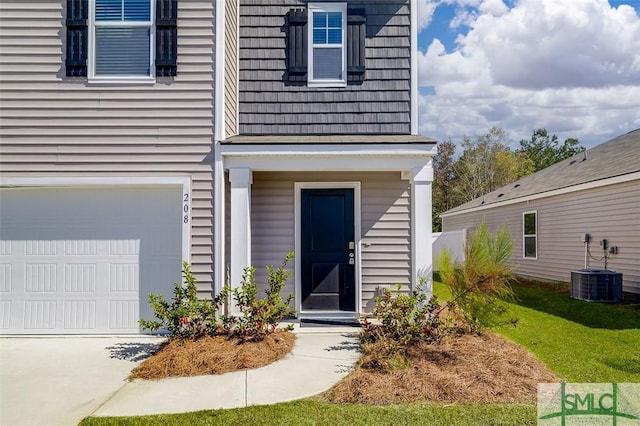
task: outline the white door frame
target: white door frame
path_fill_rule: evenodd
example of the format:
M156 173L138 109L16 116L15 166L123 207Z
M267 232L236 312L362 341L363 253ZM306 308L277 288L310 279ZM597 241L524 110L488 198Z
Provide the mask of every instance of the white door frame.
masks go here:
M294 186L295 214L295 307L298 318L308 318L319 317L328 318L357 317L361 312L361 299L362 301L361 289L361 183L356 181L350 182L295 182ZM306 312L302 310L301 286L301 195L303 189L354 189L354 227L355 249L355 286L356 308L355 312L343 311L321 311L315 310Z

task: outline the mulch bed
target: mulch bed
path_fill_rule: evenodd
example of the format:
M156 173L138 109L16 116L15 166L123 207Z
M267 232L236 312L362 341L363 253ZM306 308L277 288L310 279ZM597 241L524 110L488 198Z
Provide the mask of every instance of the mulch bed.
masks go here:
M383 371L363 368L363 365L371 365L371 355L364 355L354 372L317 398L326 401L340 403L358 403L374 405L382 405L413 402L425 400L444 403L535 403L538 383L560 381L557 377L543 364L523 348L494 334L488 333L483 335L454 335L447 337L443 343L438 345L420 345L409 349L410 368Z
M171 377L178 377L217 374L246 369L258 368L279 360L291 352L295 339L295 334L283 330L267 336L264 340L257 342L242 342L237 338L230 338L226 336L217 336L200 338L196 340L185 340L173 339L165 344L154 354L133 369L129 379L161 379Z

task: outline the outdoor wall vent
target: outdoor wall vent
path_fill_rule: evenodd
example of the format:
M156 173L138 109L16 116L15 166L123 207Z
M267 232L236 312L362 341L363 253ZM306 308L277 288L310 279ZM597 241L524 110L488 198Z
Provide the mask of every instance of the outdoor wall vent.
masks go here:
M577 299L589 301L608 302L622 302L622 273L617 272L604 269L583 269L571 272L571 297Z

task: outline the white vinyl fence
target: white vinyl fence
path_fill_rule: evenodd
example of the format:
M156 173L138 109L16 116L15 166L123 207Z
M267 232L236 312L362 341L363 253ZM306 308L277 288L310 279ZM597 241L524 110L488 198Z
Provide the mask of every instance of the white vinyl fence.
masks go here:
M438 270L436 261L442 249L446 248L452 251L454 260L464 261L464 246L466 239L466 229L456 230L432 234L432 246L434 266L434 271Z

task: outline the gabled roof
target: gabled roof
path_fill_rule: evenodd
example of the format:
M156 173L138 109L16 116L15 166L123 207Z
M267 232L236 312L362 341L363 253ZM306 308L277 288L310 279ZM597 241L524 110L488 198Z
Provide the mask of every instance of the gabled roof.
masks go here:
M552 191L624 175L640 172L640 129L636 129L562 161L480 197L445 212L440 216L447 216L480 207L484 208L497 207L503 204L509 204L523 198Z

